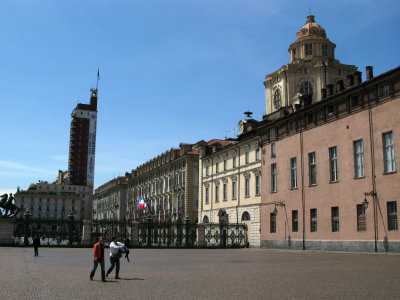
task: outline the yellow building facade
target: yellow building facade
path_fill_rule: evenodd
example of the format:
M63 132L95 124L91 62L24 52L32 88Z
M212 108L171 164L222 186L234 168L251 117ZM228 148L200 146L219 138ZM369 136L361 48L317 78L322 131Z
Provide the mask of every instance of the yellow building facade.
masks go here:
M203 141L198 142L195 146L199 153L199 167L200 171L199 178L199 214L198 218L200 223L243 223L247 225L247 239L250 246L260 246L260 215L261 193L261 150L259 147L259 137L246 137L246 129L241 128L241 138L237 140L212 140L207 142Z

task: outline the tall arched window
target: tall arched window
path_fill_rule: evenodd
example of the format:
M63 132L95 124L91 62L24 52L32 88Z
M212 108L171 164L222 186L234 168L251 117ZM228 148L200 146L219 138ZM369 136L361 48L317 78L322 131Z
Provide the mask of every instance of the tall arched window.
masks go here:
M209 223L209 219L208 216L204 216L203 219L203 223L205 224Z
M312 97L313 92L311 83L307 81L305 82L303 82L300 89L300 93L304 95L311 95Z
M274 94L274 103L275 109L277 109L278 110L281 106L281 96L280 89L276 89L275 93Z

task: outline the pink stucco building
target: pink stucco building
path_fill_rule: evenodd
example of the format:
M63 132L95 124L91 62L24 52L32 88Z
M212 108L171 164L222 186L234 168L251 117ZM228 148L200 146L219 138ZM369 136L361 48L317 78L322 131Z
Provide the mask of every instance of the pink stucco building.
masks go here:
M354 66L342 65L333 58L333 52L325 52L326 45L333 51L332 43L326 38L325 31L309 16L307 22L298 33L296 43L291 44L291 61L296 54L296 72L292 63L267 76L265 81L267 105L270 111L256 127L261 139L262 161L261 247L280 248L363 251L389 251L400 252L400 233L398 227L398 209L400 190L399 159L400 143L400 68L396 68L374 78L372 66L366 69L367 81L361 82L361 74ZM286 81L287 72L301 75ZM341 71L341 66L345 66L345 77ZM324 73L324 66L331 71ZM297 48L293 55L293 45ZM270 92L281 90L286 92Z

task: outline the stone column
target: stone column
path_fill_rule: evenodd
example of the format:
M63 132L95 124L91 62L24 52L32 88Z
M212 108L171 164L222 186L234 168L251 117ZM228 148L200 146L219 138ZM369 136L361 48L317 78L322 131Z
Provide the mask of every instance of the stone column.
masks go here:
M135 221L132 221L131 241L132 247L138 247L139 245L139 222Z
M91 240L92 226L92 221L90 220L83 220L83 224L82 241L82 246L84 247L88 247L92 246Z
M0 245L3 246L14 246L13 235L14 228L13 219L4 218L0 218Z
M197 226L198 233L197 234L198 239L197 242L197 246L200 247L204 247L206 246L205 235L205 224L201 223L198 223Z

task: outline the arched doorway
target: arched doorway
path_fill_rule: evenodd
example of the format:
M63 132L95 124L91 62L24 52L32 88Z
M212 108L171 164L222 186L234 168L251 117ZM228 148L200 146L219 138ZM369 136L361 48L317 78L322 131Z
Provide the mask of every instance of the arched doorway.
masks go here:
M228 227L227 228L228 220L228 215L225 210L226 209L220 209L218 213L220 228L221 247L224 248L226 248L227 243Z
M228 215L225 210L226 209L220 209L218 213L219 221L220 224L228 224Z
M242 222L245 221L250 221L250 215L246 210L242 215L242 220L241 218Z
M203 218L203 223L205 224L209 223L209 219L208 216L205 215Z
M251 243L251 237L249 238L248 234L250 233L251 235L251 219L250 214L246 211L242 213L241 222L246 225L247 228L246 233L246 245L248 248Z

